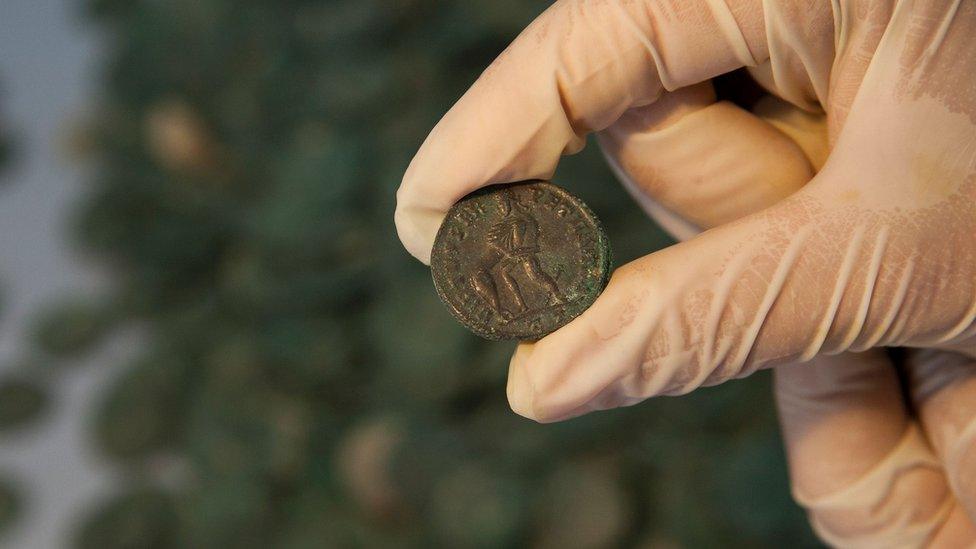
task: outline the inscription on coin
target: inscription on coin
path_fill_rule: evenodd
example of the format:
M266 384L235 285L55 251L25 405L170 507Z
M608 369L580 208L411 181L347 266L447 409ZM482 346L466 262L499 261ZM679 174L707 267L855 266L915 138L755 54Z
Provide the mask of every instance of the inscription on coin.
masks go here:
M431 257L431 269L438 294L458 320L476 334L489 339L537 339L563 326L590 306L606 285L610 272L610 251L607 237L598 219L582 201L556 185L541 180L486 187L467 196L451 208L437 234Z

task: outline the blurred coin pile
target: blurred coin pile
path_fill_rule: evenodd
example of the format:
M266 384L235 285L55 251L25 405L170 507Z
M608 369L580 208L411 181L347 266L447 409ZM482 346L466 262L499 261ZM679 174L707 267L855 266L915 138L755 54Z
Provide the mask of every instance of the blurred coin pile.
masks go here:
M38 385L18 374L6 373L0 377L0 435L20 431L33 424L42 416L47 404L47 396ZM22 505L22 489L6 471L0 471L0 535L2 535L20 514ZM0 86L0 176L2 176L11 163L13 145L11 131L4 116L2 86ZM6 287L0 278L0 317L2 317L6 303ZM0 182L8 180L3 177Z
M396 240L392 222L394 191L411 155L438 118L545 3L539 0L170 0L88 0L87 18L106 32L112 47L104 65L99 114L81 141L96 170L74 220L76 245L112 269L116 291L104 302L69 297L38 313L33 343L45 361L69 362L89 352L114 328L137 325L148 341L93 410L92 437L126 480L115 495L86 509L76 530L79 547L589 547L770 546L811 540L801 514L791 505L765 376L697 394L543 427L516 416L506 406L504 386L510 345L484 342L464 331L438 302L427 269L408 258ZM559 180L601 212L621 257L628 259L667 242L615 185L597 153L591 151L571 160ZM0 424L18 423L46 401L28 385L7 380L0 395ZM0 483L0 522L7 514L5 487Z

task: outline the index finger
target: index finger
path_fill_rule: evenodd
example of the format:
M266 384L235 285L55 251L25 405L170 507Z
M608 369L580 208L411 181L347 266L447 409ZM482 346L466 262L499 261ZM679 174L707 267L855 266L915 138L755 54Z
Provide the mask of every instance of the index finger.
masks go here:
M762 62L768 57L761 0L561 0L541 15L500 55L434 128L409 166L397 194L396 225L401 241L410 253L427 264L437 229L452 204L468 193L486 185L528 179L549 179L561 155L580 151L586 134L607 127L629 108L650 104L664 92L699 82L737 68Z

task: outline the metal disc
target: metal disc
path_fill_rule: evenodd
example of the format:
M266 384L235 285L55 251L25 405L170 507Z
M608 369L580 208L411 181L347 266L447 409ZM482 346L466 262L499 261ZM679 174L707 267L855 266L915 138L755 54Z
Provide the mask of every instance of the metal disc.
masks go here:
M450 209L436 236L431 258L431 266L434 283L440 297L459 321L477 335L491 340L538 339L566 324L586 310L600 294L609 280L611 258L608 239L598 219L585 203L562 188L543 180L489 186L464 197Z

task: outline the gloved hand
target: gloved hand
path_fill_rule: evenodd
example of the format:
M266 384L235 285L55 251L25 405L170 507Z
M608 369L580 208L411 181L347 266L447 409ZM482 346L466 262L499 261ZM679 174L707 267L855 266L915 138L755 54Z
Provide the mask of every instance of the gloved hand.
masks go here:
M398 195L396 222L401 239L412 254L427 263L435 232L449 206L472 190L493 183L551 176L560 155L580 150L588 132L597 131L611 166L645 209L683 242L621 267L595 305L570 324L537 342L520 344L510 364L508 395L514 411L540 421L555 421L595 410L633 404L651 396L680 394L777 365L776 386L795 496L808 509L816 531L832 545L862 547L976 545L976 203L976 2L837 0L830 2L735 0L563 0L539 17L491 66L434 129L408 169ZM755 114L715 100L707 79L743 66L780 99L763 100ZM897 377L881 346L913 347L905 359L915 420L903 405Z

